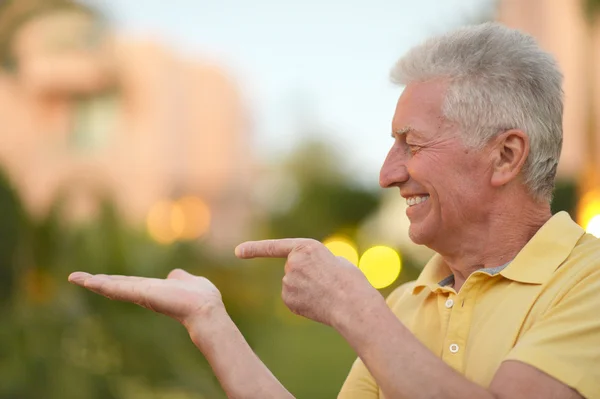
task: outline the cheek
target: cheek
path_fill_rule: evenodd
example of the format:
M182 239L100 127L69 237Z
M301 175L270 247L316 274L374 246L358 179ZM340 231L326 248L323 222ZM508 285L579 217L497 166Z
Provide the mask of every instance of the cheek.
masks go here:
M426 188L429 192L434 194L439 202L448 206L460 205L462 201L464 205L474 203L481 198L481 192L485 185L485 174L482 173L481 164L464 158L464 154L457 154L453 156L426 156L417 156L407 163L408 172L415 181Z
M453 167L453 162L437 156L429 154L417 154L406 164L408 172L414 180L430 189L433 189L437 191L442 189L443 183L449 179L453 179L453 176L456 172Z
M478 164L467 164L448 172L445 181L440 182L446 190L443 194L444 200L451 202L453 207L460 209L460 213L464 213L468 215L473 215L485 207L488 186L485 173Z

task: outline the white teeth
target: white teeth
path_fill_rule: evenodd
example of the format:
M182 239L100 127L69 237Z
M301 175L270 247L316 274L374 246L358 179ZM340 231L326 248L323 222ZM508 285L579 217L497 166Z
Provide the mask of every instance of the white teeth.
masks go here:
M415 196L407 198L407 205L409 206L413 206L421 203L426 201L429 197L429 195L425 195L427 196Z

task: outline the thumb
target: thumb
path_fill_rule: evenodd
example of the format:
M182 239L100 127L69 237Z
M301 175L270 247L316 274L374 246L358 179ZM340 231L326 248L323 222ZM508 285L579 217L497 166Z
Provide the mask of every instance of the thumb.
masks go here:
M178 280L187 281L193 280L197 277L193 275L182 269L176 268L178 269L174 269L168 274L167 279L174 279Z

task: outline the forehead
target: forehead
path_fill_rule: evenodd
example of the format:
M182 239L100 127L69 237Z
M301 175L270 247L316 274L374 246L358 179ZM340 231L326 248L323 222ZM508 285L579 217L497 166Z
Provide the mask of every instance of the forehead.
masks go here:
M445 80L436 80L432 81L412 83L407 86L400 97L398 101L392 123L392 131L395 133L414 133L419 132L424 133L437 131L441 125L445 120L442 112L442 108L448 84Z

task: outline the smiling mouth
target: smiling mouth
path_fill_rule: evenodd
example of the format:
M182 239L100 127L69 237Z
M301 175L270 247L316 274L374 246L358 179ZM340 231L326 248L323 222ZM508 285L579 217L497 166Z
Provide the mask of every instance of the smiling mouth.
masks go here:
M428 200L430 196L428 195L420 195L418 196L413 196L406 198L406 202L409 207L415 206Z

